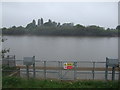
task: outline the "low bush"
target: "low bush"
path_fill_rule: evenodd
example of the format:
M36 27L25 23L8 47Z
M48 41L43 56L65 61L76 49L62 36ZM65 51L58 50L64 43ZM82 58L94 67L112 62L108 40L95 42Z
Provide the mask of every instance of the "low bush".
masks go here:
M118 88L119 84L118 81L98 81L94 80L96 81L90 80L85 80L83 81L84 80L79 81L81 80L77 81L63 81L47 80L42 80L34 79L32 78L28 80L24 78L14 77L3 77L2 82L3 88Z

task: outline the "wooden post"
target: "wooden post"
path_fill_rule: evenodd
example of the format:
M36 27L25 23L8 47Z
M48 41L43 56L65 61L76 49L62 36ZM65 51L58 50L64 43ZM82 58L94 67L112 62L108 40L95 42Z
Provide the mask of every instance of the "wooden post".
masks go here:
M35 65L35 56L33 56L34 61L33 66L33 78L37 77L36 76Z
M59 73L59 79L61 79L61 68L60 61L58 61Z
M8 62L8 68L9 66L9 55L7 56Z
M74 80L76 80L76 75L77 73L76 72L77 62L74 62Z
M46 61L44 61L44 77L46 81Z
M106 65L105 76L105 80L108 80L108 65L107 64L108 58L106 56Z
M62 65L62 60L60 63L61 70L60 68L60 77L62 80L62 70L63 66Z
M26 67L27 77L29 80L29 66L27 64Z
M33 78L37 77L36 76L35 66L35 62L33 65Z
M94 81L95 73L95 62L93 62L93 70L92 71L93 75L93 79Z
M20 78L20 68L18 68L18 75Z
M120 64L118 68L119 74L118 80L120 81Z
M115 67L112 67L112 80L115 80Z
M15 55L13 56L14 58L14 64L16 68L16 66Z
M105 77L105 80L108 80L108 66L106 65Z
M60 77L62 81L62 60L60 63L61 68L60 73Z
M118 77L118 81L120 81L120 62L119 60L118 67L118 73L119 73Z

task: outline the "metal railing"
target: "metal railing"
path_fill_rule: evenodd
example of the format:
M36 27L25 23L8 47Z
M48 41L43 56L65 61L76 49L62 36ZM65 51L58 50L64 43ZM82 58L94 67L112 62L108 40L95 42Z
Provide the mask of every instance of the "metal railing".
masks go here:
M22 77L33 78L31 77L36 78L42 78L46 79L49 78L63 80L77 80L81 79L88 80L106 80L105 75L106 77L105 69L106 71L106 62L102 62L88 61L49 61L35 60L35 67L32 67L32 65L27 67L28 66L23 65L23 60L15 60L16 64L17 70L7 70L1 69L5 72L15 72L13 73L17 72L20 74L18 75ZM115 75L114 75L115 80L119 80L120 70L119 68L116 68L115 71ZM72 69L64 69L64 63L72 63L74 64ZM112 68L108 68L108 80L111 80L112 74ZM120 62L119 63L120 65Z

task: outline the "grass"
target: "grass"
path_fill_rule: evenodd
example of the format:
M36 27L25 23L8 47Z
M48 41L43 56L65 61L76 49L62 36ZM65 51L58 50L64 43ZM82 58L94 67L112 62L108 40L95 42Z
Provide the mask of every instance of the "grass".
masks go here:
M2 70L3 68L2 73L3 76L7 76L11 74L13 72L18 70L18 68L14 67L2 66Z
M2 72L0 70L0 90L1 90L2 84ZM0 67L0 69L1 69L1 68Z
M3 88L118 88L119 83L117 82L119 81L94 81L90 80L82 81L73 81L75 82L71 81L60 81L46 80L30 79L28 80L23 78L15 77L3 77L3 81L2 82Z

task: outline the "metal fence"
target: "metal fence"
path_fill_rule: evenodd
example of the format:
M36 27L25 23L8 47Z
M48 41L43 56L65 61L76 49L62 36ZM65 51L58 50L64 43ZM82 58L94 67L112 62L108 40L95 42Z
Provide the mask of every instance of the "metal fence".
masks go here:
M19 69L15 70L12 70L12 72L14 71L11 76L15 73L19 74L20 77L33 78L46 79L50 78L51 79L68 80L106 80L106 72L105 74L106 70L106 62L102 62L86 61L49 61L35 60L35 65L28 66L24 65L23 64L23 60L15 60L16 66ZM119 68L116 68L115 70L115 74L113 78L115 80L119 80L120 70ZM108 70L108 76L107 80L112 80L112 68L109 67ZM73 63L72 68L65 69L65 64L68 63ZM4 72L11 72L11 70L5 70L3 69Z

